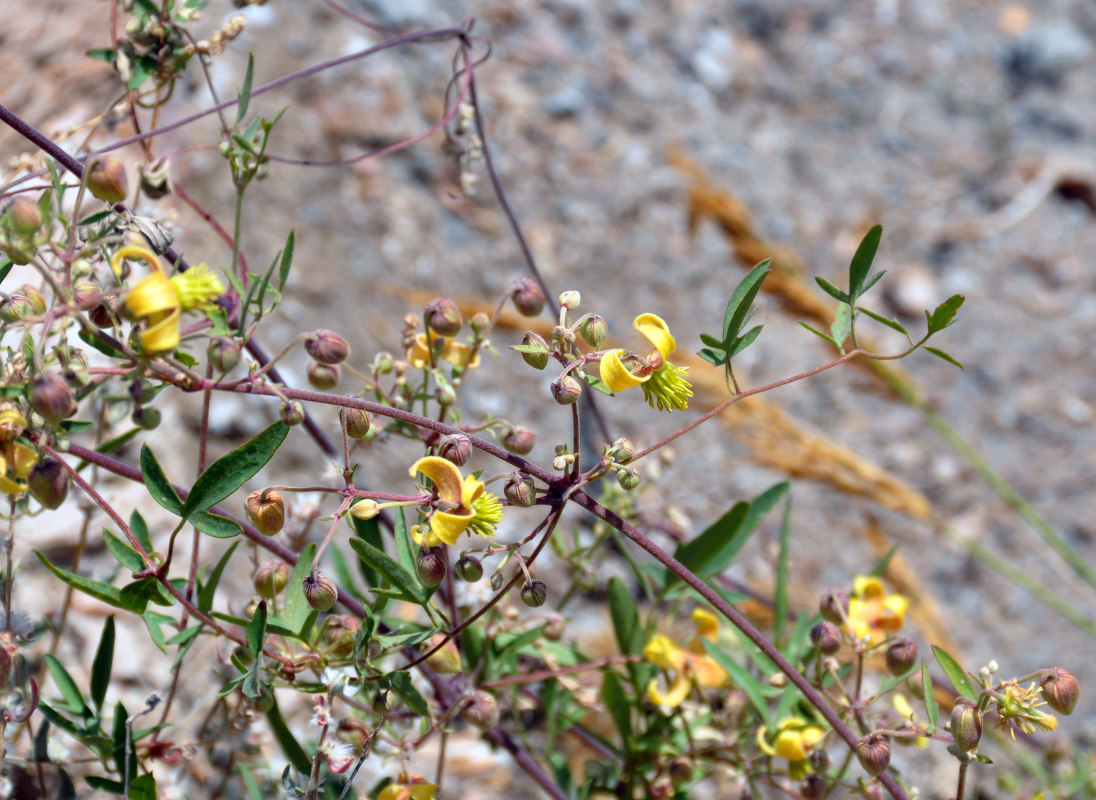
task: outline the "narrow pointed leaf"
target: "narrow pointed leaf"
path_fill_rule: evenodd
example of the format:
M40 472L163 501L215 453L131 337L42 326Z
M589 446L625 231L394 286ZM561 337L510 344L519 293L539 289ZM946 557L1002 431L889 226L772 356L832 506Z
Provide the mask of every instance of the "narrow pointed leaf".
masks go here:
M409 709L419 716L429 718L429 708L425 700L412 682L410 675L406 670L391 672L388 676L391 687L396 693L407 705Z
M211 463L197 480L182 508L181 516L188 517L194 513L204 511L231 495L268 463L288 434L289 426L279 420L245 444Z
M642 649L642 628L634 599L625 582L615 575L610 580L608 587L610 612L620 653L627 655L636 654Z
M620 677L617 673L611 670L606 670L603 677L602 696L608 710L620 734L623 746L627 749L633 737L630 712L631 704Z
M295 232L291 230L287 238L286 244L281 253L279 273L279 292L283 291L288 278L294 254L295 242Z
M225 552L201 585L198 595L198 609L207 614L211 610L216 590L222 575L231 557L239 542L234 542Z
M114 615L107 616L93 663L90 682L90 696L97 713L101 712L107 689L110 683L115 643L115 624Z
M63 569L54 565L39 551L35 551L35 554L43 564L56 576L75 589L81 592L117 608L124 608L121 599L121 590L108 584L81 576Z
M772 258L764 260L751 269L737 285L728 302L724 323L724 334L723 341L724 347L729 346L738 335L739 331L748 320L751 312L753 302L770 268Z
M147 489L154 500L161 506L174 514L181 516L183 504L179 496L171 485L151 449L146 445L142 445L140 457L140 465L143 479Z
M248 63L243 82L239 91L236 119L236 124L243 120L247 113L251 95L254 67L254 59L253 54L249 53L248 59Z
M47 654L45 658L46 664L52 678L66 704L68 710L76 714L87 717L91 717L91 712L84 699L75 681L58 659L51 654Z
M749 511L749 503L739 502L726 512L719 519L691 541L680 544L675 550L674 557L691 571L703 577L713 574L713 561L715 572L722 570L745 541L739 536ZM679 578L671 572L666 573L667 586L673 585Z
M909 337L908 331L904 327L897 319L884 317L879 314L861 306L857 306L857 310L879 323Z
M938 719L939 707L934 694L932 680L929 671L927 662L922 662L922 684L927 716L929 724L930 732L935 730L938 725Z
M874 225L865 236L854 255L849 267L849 294L854 297L860 295L865 291L864 285L877 252L883 230L881 225Z
M930 346L925 346L924 349L935 356L961 369L964 369L963 365L957 360L945 352L937 348Z
M930 314L926 311L926 316L929 334L934 334L949 326L953 321L959 309L965 301L965 296L956 294L950 297L942 303Z
M399 597L413 603L421 605L426 602L426 595L418 580L394 560L362 539L355 538L350 540L350 546L362 560L384 577L384 579L394 587Z
M821 289L832 297L842 303L849 304L851 300L850 296L842 291L836 286L824 278L816 275L815 280Z
M698 355L703 359L714 366L720 366L726 363L727 357L725 353L717 353L709 349L704 349L698 352Z
M798 321L800 325L817 336L828 342L837 349L840 349L840 344L834 340L831 336L818 330L807 323L801 320Z
M300 634L313 610L308 603L304 591L304 580L310 571L317 547L316 543L309 543L300 554L287 584L283 612L286 626Z
M266 633L267 611L267 601L263 600L258 603L255 614L251 621L247 626L247 635L248 649L257 661L261 656Z
M137 572L142 570L147 566L138 552L126 541L109 530L103 529L104 539L108 549L115 558L127 569L131 572Z
M146 552L152 554L153 548L147 524L139 512L135 510L131 513L129 521L130 530Z
M737 339L728 352L728 357L733 357L740 353L754 342L760 334L763 327L761 324L751 329L745 334Z
M961 696L973 701L977 700L978 695L961 666L945 650L933 644L932 649L937 660L951 684Z
M192 513L188 519L192 525L205 534L215 538L232 538L242 533L242 529L239 523L234 520L206 511L200 511Z
M857 296L860 297L867 293L886 273L886 270L880 270L880 271L869 277L860 289Z

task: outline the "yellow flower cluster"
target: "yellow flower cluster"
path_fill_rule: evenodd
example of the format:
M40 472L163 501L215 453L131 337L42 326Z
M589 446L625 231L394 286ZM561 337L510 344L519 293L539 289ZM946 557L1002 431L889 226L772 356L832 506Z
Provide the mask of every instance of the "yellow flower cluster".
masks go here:
M450 338L431 333L429 343L426 333L418 333L414 338L411 345L407 351L407 359L417 370L431 366L431 347L434 353L434 362L440 358L455 366L471 369L475 369L479 364L479 355L470 346L457 342Z
M665 635L657 634L649 640L643 651L645 659L668 674L669 688L665 695L658 689L658 680L652 680L647 687L648 695L654 703L672 708L680 705L688 695L694 681L704 688L721 688L728 682L728 675L721 665L708 654L702 641L716 642L719 626L718 619L709 611L697 608L691 616L697 627L697 633L688 646L683 648Z
M18 409L7 404L0 412L0 491L10 495L19 495L27 489L27 479L31 470L38 461L38 453L32 448L15 440L26 427L26 419Z
M768 755L786 759L789 763L789 776L796 780L803 779L811 770L808 759L815 746L826 732L817 725L796 717L790 717L782 720L774 734L769 734L764 726L758 728L757 741L760 749Z
M855 578L853 592L849 600L848 624L854 637L858 639L867 638L872 645L880 643L903 626L905 616L909 608L909 600L901 594L888 594L885 585L877 576L862 576Z

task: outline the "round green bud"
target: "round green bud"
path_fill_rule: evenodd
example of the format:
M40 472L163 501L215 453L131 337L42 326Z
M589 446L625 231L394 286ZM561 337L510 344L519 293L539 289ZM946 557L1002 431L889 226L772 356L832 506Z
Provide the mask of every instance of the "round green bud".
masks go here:
M521 598L523 603L528 606L536 608L542 606L546 602L548 593L547 587L545 583L539 580L533 580L526 583L521 590Z

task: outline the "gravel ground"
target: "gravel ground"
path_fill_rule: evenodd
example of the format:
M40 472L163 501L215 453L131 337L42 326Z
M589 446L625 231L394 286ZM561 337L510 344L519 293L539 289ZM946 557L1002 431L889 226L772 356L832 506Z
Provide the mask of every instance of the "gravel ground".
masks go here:
M877 264L889 272L875 308L917 326L919 311L956 292L968 296L959 321L939 343L967 366L963 372L922 354L907 362L932 404L1091 564L1096 556L1093 337L1096 333L1096 197L1096 6L1079 0L1007 5L973 0L760 2L521 0L481 2L391 0L357 3L353 8L399 30L455 24L470 16L495 50L477 73L491 150L548 283L582 291L583 310L600 312L623 338L633 315L652 310L668 320L682 349L696 350L698 331L717 328L727 295L742 274L722 236L709 224L690 237L685 226L686 177L666 162L672 151L685 155L745 203L763 237L799 251L811 273L839 281L860 237L876 221L886 229ZM253 266L267 264L291 227L298 231L297 270L268 347L297 330L323 326L345 331L359 353L398 348L398 325L410 305L393 286L493 300L522 269L521 256L483 176L477 198L458 198L455 170L436 136L414 149L347 168L276 168L248 202L244 248ZM876 560L858 533L872 520L893 538L931 595L972 669L994 657L1007 673L1063 664L1089 688L1096 683L1096 644L1024 593L943 540L934 528L805 480L794 487L792 572L805 600L829 585L844 584ZM857 370L841 370L769 395L796 419L887 468L931 499L938 520L994 550L1092 617L1095 598L917 413L887 398ZM451 51L435 46L405 48L301 81L252 104L264 115L289 106L272 148L281 155L321 160L344 157L419 133L438 119ZM111 96L78 54L107 40L101 3L60 4L75 26L45 22L56 1L24 11L0 54L1 64L22 78L4 102L47 131L91 115ZM249 32L215 67L215 82L225 97L234 93L249 48L256 50L256 84L380 39L317 3L272 3L248 12ZM680 482L676 506L698 525L780 479L779 473L753 466L734 434L715 427L677 445L663 485ZM830 354L769 299L762 298L763 337L741 360L744 380L757 386L818 364ZM539 424L564 416L546 403L547 378L519 372L506 393L473 386L466 414L492 413ZM222 163L200 151L175 159L175 179L221 219L232 218ZM614 429L643 442L676 428L678 418L656 418L633 398L603 404ZM216 239L180 207L178 244L193 261L226 259ZM738 577L763 586L771 574L771 525L736 568ZM1096 737L1095 693L1087 688L1078 711L1059 731L1082 745ZM213 128L199 126L160 139L160 150L216 140ZM60 92L40 93L25 64L27 58ZM948 787L926 768L923 790L943 796ZM233 424L257 430L267 419L258 411ZM212 25L233 11L214 2L205 16ZM204 104L203 86L194 83L187 104ZM544 433L535 455L548 457L554 440ZM0 151L9 156L20 148L5 135Z

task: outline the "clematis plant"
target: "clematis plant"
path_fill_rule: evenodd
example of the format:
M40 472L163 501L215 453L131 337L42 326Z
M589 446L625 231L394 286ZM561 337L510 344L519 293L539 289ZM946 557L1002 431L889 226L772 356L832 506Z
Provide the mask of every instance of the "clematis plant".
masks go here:
M668 360L676 348L676 342L664 320L649 312L636 317L632 325L644 335L656 350L645 357L618 348L603 353L600 364L600 378L614 392L642 385L646 401L651 407L669 412L685 409L693 394L691 386L685 376L689 370L674 365Z
M416 526L411 533L417 544L428 547L441 544L454 545L462 533L469 531L484 536L492 536L503 515L501 501L494 494L485 491L485 484L472 475L462 476L458 467L446 459L436 456L427 456L418 460L410 469L410 476L422 475L431 482L434 496L433 508L423 525Z

